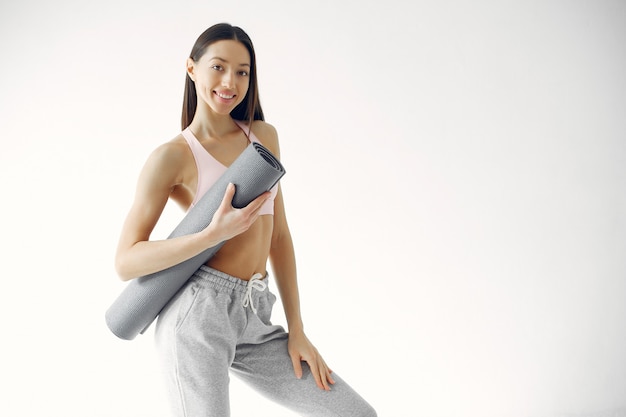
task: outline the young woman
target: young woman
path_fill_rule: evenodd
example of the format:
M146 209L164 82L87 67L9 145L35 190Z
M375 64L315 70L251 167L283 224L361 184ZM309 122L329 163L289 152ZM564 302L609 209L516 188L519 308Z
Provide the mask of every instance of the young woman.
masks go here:
M161 312L155 334L175 415L188 417L229 416L229 370L265 395L302 415L313 416L376 416L374 409L331 370L304 333L300 311L294 251L287 223L280 185L260 196L244 208L236 209L230 205L236 188L230 185L208 227L199 233L160 241L150 240L151 233L169 198L188 210L251 142L260 142L279 157L279 148L276 130L265 122L259 100L254 49L249 37L242 29L226 24L218 24L206 30L197 40L188 59L181 134L156 149L149 157L140 174L134 202L123 227L116 256L116 267L121 279L127 280L162 270L190 258L222 241L227 241L214 257L202 266ZM270 322L271 307L277 298L268 290L266 264L269 258L287 318L289 332Z

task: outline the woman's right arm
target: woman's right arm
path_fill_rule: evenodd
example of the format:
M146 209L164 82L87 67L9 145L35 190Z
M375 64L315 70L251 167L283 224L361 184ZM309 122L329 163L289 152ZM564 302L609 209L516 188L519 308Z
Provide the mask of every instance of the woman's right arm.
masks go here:
M234 209L231 204L234 193L234 185L228 188L221 204L208 227L200 232L171 239L150 241L150 236L163 210L174 187L182 183L182 172L188 157L185 148L176 143L170 142L159 147L150 155L139 176L134 201L123 226L115 258L115 265L118 275L124 281L160 271L182 262L221 242L237 235L248 229L258 216L258 212L269 193L264 194L242 209Z

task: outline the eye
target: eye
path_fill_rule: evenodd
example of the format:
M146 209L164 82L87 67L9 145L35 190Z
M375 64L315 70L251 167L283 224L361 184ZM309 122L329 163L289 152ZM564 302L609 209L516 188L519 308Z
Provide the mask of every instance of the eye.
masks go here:
M249 72L244 70L240 71L239 70L239 75L242 76L247 77L249 74Z
M217 71L222 71L223 69L224 68L220 65L216 64L214 66L213 64L211 68Z

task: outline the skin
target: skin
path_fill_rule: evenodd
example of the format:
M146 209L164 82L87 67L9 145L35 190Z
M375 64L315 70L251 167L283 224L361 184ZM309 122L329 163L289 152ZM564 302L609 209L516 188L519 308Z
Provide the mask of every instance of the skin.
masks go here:
M296 378L302 378L302 361L307 362L318 387L328 391L333 383L330 369L305 334L300 309L294 248L287 222L280 185L274 203L274 215L259 215L260 208L269 196L269 192L260 196L243 209L234 209L231 204L235 189L231 183L220 205L208 227L198 233L165 240L150 240L150 236L162 213L167 201L171 199L186 210L194 199L198 178L194 157L181 134L152 151L139 176L134 200L123 226L115 258L116 269L121 279L125 281L165 269L186 260L223 241L227 241L207 265L244 280L257 273L265 274L268 259L271 264L284 308L289 330L288 348ZM244 133L232 120L230 113L245 97L249 86L250 56L244 45L235 40L222 40L211 44L199 61L187 60L187 72L196 85L198 104L190 129L207 151L225 166L229 166L249 143ZM252 131L275 156L280 157L277 133L273 126L262 121L255 121L251 126Z

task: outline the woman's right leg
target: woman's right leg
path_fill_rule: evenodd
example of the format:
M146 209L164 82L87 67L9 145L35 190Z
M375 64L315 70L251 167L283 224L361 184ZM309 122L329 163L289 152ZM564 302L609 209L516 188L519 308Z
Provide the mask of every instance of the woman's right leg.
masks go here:
M158 320L155 335L158 352L162 361L168 393L176 417L226 417L230 416L229 395L229 366L232 362L235 353L236 335L231 324L236 324L241 319L229 313L231 300L228 293L214 289L202 280L194 276L161 313Z

